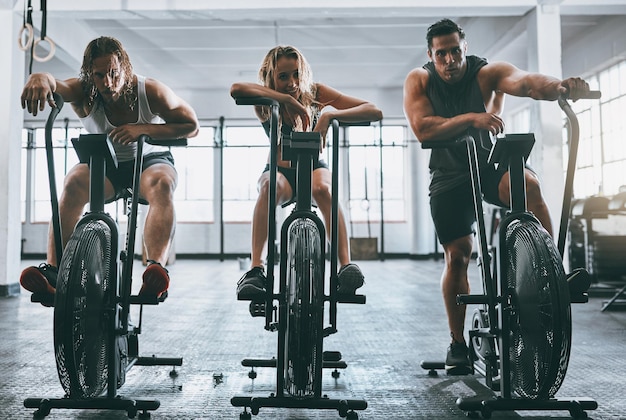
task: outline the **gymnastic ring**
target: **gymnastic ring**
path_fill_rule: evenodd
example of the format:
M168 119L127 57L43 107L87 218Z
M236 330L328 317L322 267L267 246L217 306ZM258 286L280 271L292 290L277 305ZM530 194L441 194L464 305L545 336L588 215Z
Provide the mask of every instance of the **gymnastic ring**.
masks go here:
M21 28L19 32L18 39L18 46L20 50L25 51L30 48L33 42L34 38L34 30L31 24L27 23L25 23ZM22 44L22 38L25 30L29 31L28 32L28 35L26 44Z
M43 39L39 39L34 42L34 46L33 57L36 61L41 62L45 62L49 61L53 57L55 53L56 47L53 41L47 36L46 35ZM43 40L44 40L48 42L50 46L50 50L47 56L43 57L40 57L36 55L36 49L37 45Z

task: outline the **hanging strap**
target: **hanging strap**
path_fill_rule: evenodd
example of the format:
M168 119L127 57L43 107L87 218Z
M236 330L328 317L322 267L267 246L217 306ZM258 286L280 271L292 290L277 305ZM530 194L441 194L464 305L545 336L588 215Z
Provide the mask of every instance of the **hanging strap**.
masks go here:
M44 40L46 36L47 18L47 0L41 0L40 4L40 8L42 12L42 20L41 27L40 40Z
M25 19L25 23L24 27L29 28L32 34L29 38L26 49L30 50L29 51L29 75L32 74L32 70L34 54L34 33L32 17L32 5L31 0L28 0L26 4Z

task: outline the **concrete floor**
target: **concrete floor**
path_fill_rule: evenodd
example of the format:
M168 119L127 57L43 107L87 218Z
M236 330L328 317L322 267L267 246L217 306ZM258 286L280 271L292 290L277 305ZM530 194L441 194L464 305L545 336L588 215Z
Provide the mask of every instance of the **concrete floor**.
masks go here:
M325 350L340 350L348 366L337 380L326 370L324 374L324 391L330 398L365 399L369 408L358 413L360 419L460 419L466 417L454 403L459 396L491 395L481 376L453 377L442 375L431 377L419 367L422 360L443 360L448 342L448 330L439 290L442 261L387 260L358 262L367 278L362 292L367 295L367 305L340 305L338 319L339 333L325 339ZM164 304L144 308L144 331L140 338L140 353L144 355L181 356L185 359L175 379L170 378L168 367L132 367L120 395L141 399L158 399L162 406L151 414L153 419L238 419L242 408L231 406L230 399L236 395L268 396L275 388L275 369L259 368L255 381L248 379L248 368L241 366L242 358L269 358L276 355L277 334L264 331L262 319L249 317L247 303L235 300L235 285L242 273L237 261L178 260L169 267L172 280L169 297ZM52 341L53 310L30 302L30 295L25 291L19 296L0 299L0 419L31 419L34 410L23 407L24 398L60 398L64 395L57 376ZM572 305L574 331L570 365L566 379L557 397L588 397L598 401L598 410L588 412L591 419L626 419L626 351L626 311L600 312L603 298L591 298L589 303ZM338 411L277 408L262 408L254 419L339 419ZM47 419L127 419L125 412L106 410L53 410ZM570 417L566 411L494 412L493 418L564 419ZM471 280L475 290L479 290L476 280L476 268L472 265ZM139 279L143 267L137 262L135 279ZM24 267L40 261L23 261Z

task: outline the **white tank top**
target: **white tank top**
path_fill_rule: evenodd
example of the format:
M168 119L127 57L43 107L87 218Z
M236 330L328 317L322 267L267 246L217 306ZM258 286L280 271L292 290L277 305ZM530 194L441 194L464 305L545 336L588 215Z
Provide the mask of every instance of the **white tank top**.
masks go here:
M160 124L165 122L160 117L152 113L147 98L145 86L145 77L137 74L137 105L139 114L136 124L142 124L151 123ZM91 134L97 134L108 133L116 127L110 123L101 105L98 105L93 108L88 116L83 118L79 118L85 130ZM113 147L116 154L117 159L121 162L133 160L136 154L137 142L126 145L113 143ZM144 143L143 150L143 155L150 153L169 150L165 146L156 146Z

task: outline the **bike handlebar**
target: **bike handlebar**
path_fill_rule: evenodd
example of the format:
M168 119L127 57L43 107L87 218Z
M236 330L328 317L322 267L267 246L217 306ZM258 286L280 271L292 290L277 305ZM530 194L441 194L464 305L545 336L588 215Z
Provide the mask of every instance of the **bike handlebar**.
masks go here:
M573 191L573 183L576 166L580 131L578 119L571 107L568 99L562 96L558 101L560 107L567 117L568 125L568 134L569 154L568 156L561 217L557 243L557 248L561 255L564 256L566 238L568 229L569 219L571 215L571 210ZM581 99L599 99L601 96L601 91L590 91Z
M601 97L601 91L597 90L590 90L587 95L580 97L580 99L600 99ZM564 96L563 99L569 99L569 97L568 96Z
M437 149L448 148L453 146L459 143L468 141L473 139L472 135L467 134L448 140L429 140L421 142L422 149Z
M59 206L56 185L56 177L54 161L54 156L52 134L54 123L64 104L64 100L62 96L56 92L51 95L56 106L52 107L45 125L45 136L46 158L47 162L52 214L52 225L57 267L59 267L63 250Z
M256 96L252 97L241 97L235 98L236 105L257 105L274 106L278 106L279 104L277 100L271 98L260 96Z
M346 122L337 120L339 125L339 126L343 127L358 126L370 126L371 124L372 123L368 121L358 122Z
M162 146L183 147L188 145L188 138L170 139L152 139L149 135L143 134L138 138L142 139L146 143L153 145Z

